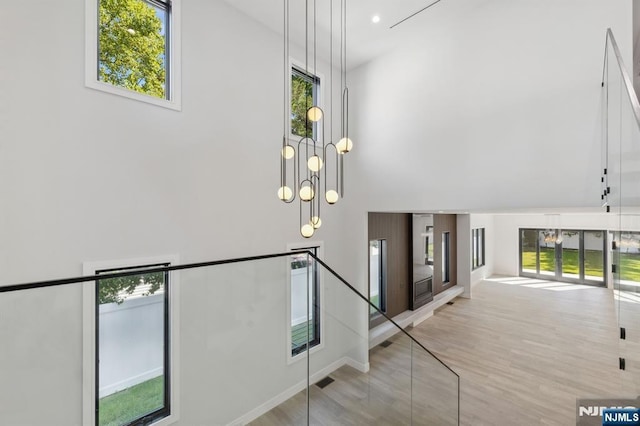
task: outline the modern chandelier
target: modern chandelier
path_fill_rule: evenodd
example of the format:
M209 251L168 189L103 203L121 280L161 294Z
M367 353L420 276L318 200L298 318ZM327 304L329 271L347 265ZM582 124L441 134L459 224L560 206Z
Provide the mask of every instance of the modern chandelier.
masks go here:
M293 203L297 198L299 202L300 234L309 239L321 225L321 211L322 197L330 205L337 203L344 193L344 155L351 151L353 144L349 136L348 112L349 98L346 75L346 0L305 0L304 76L312 78L310 85L317 85L317 51L318 43L328 43L329 51L328 104L329 112L328 117L320 106L321 102L318 97L305 92L304 101L304 121L303 135L294 135L292 131L292 119L294 115L292 108L292 68L290 56L290 22L301 22L300 17L290 17L289 0L284 0L284 109L282 145L280 155L280 186L277 192L278 198L286 203ZM335 138L339 141L334 144L333 97L334 47L339 42L339 65L341 97L340 110L340 134ZM316 3L320 3L328 13L329 33L323 40L317 38L318 14L318 7ZM339 35L334 35L334 4L339 7Z

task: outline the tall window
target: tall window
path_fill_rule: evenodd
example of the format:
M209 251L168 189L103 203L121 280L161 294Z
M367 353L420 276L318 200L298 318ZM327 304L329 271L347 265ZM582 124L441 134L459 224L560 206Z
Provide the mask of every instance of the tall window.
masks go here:
M87 12L87 70L86 83L89 87L172 108L179 109L179 59L178 20L179 0L86 0Z
M370 268L369 275L370 279L369 290L369 301L382 312L386 312L387 265L387 241L383 239L377 240L371 240L369 244L369 260ZM380 315L374 307L370 307L370 316Z
M433 233L433 226L426 226L425 233L425 264L429 265L433 265L434 260Z
M96 281L95 320L96 327L95 352L97 356L95 369L96 399L97 409L95 413L97 425L118 425L149 424L170 415L169 346L169 276L168 272L141 273L119 278L112 278ZM143 268L160 267L169 264L153 264L134 267L97 270L96 274L119 272L134 272Z
M445 231L442 235L442 283L445 284L450 282L450 233Z
M314 259L305 253L291 255L290 259L291 277L291 315L290 319L291 331L291 355L295 356L305 351L307 347L312 348L320 344L320 296L319 291L320 279L318 266ZM319 247L299 247L294 250L307 250L317 256Z
M307 137L317 139L318 128L316 124L307 118L307 111L311 106L318 105L320 80L318 76L306 72L296 67L292 67L291 82L291 132L293 136L300 137Z
M476 269L480 267L485 265L485 228L478 228L476 229L472 229L472 269Z

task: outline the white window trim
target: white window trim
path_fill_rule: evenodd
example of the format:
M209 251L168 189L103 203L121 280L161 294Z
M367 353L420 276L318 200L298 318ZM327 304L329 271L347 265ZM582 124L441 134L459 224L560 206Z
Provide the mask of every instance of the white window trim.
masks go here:
M170 18L170 51L168 64L169 72L169 99L163 99L130 90L99 81L97 76L98 58L98 0L85 0L85 86L89 88L174 110L181 111L181 17L180 13L181 0L172 0Z
M324 116L323 120L328 120L328 111L326 111L324 103L325 95L325 81L324 74L315 69L315 73L310 71L308 73L317 77L320 81L318 92L317 106L318 106L323 110ZM289 67L288 90L289 102L291 102L292 79L291 74L293 67L305 73L305 64L291 57L289 59ZM296 149L302 137L294 134L291 131L291 124L289 121L288 126L289 135L288 137L291 145ZM317 129L317 142L322 140L323 125L319 125Z
M95 426L95 354L95 281L87 281L82 284L83 292L83 408L82 418L84 426ZM170 369L169 373L171 394L170 393L171 414L151 424L155 426L166 426L176 423L179 419L180 384L179 367L180 363L179 314L179 273L170 272L169 302ZM143 265L167 263L171 265L179 265L179 255L168 255L120 260L96 261L83 262L83 275L95 275L99 270L131 267Z
M325 326L324 315L320 314L320 343L309 350L301 352L293 357L291 346L292 345L291 338L292 333L291 320L291 270L290 265L290 260L287 264L287 310L285 327L287 336L286 343L286 356L287 366L306 358L306 353L313 354L323 349L325 344ZM311 246L317 247L317 257L321 259L324 257L324 243L321 241L308 243L291 243L286 246L287 251L293 251L305 249ZM320 312L322 312L324 305L324 273L323 269L319 264L319 273L320 285L318 286L320 305Z

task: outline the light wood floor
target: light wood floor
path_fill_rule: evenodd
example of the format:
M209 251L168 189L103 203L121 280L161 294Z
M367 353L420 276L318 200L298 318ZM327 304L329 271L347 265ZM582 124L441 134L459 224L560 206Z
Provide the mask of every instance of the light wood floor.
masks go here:
M639 389L631 372L618 370L619 344L615 305L612 291L601 288L518 278L497 277L474 286L472 299L456 299L454 304L439 309L434 316L410 331L416 338L437 355L460 375L460 425L575 425L576 398L637 397ZM311 423L327 425L384 425L407 424L434 425L455 424L457 387L447 372L411 345L408 339L397 335L389 347L375 347L370 354L371 371L365 375L345 366L330 376L337 380L323 389L313 386L311 390ZM304 424L306 420L306 396L303 392L256 420L254 425L273 425ZM413 385L413 402L410 390Z

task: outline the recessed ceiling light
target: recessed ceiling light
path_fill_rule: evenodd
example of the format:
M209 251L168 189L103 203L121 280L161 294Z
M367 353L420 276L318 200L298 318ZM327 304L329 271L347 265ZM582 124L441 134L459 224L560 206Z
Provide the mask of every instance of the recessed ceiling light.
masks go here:
M372 22L375 23L379 23L380 21L380 16L378 15L374 15L372 18Z

